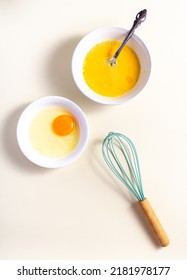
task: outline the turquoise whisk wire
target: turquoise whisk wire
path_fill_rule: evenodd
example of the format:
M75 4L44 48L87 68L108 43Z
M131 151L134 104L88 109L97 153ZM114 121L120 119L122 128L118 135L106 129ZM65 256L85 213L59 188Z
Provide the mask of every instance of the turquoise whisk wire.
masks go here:
M122 134L118 133L110 132L105 138L102 145L102 154L105 161L109 167L113 172L119 179L130 191L136 198L140 201L144 200L145 198L142 185L140 169L138 157L135 147L131 140L126 136ZM118 157L120 151L122 158L126 161L127 167L126 171L121 162L121 158Z

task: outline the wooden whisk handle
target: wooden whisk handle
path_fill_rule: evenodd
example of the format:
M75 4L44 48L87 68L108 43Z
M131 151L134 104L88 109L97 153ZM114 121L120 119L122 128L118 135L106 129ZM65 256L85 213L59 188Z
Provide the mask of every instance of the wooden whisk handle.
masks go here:
M169 245L169 239L161 224L156 215L152 207L147 198L143 199L145 200L139 201L139 204L144 213L148 220L158 240L163 247L165 247Z

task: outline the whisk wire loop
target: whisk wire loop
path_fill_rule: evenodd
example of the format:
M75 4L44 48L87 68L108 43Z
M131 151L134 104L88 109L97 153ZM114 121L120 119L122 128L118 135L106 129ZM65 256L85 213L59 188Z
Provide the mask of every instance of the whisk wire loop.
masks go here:
M103 158L109 167L118 178L131 192L139 201L145 199L143 191L141 178L140 169L137 153L134 145L130 139L124 135L119 133L110 132L104 140L103 142L102 149ZM118 156L120 152L125 161L127 166L127 172L125 169Z
M126 186L137 198L138 200L138 194L131 181L124 169L118 158L114 148L114 146L112 142L108 142L107 144L108 144L107 154L107 158L104 157L108 165L114 173ZM117 141L118 145L119 144L118 148L120 148L120 142ZM119 170L119 172L117 168L116 170L115 164L115 162ZM121 146L121 150L123 154L123 150ZM130 168L131 172L132 174L133 172ZM129 163L128 166L130 165ZM112 158L111 156L112 154Z
M133 185L130 179L127 174L127 173L123 167L123 166L118 158L117 153L115 151L114 146L112 141L108 143L111 146L112 150L112 158L117 164L120 169L121 173L119 173L120 178L122 175L123 183L125 178L127 180L126 184L127 183L129 188L133 188ZM114 139L114 144L118 144L118 147L122 153L126 160L128 167L132 174L133 176L133 170L131 165L132 165L130 161L129 160L129 153L127 149L124 145L122 141L121 141L119 137L118 139ZM108 155L108 159L109 157L111 164L112 162L112 161L109 154ZM126 150L126 154L125 155L124 149ZM119 172L116 170L115 170L115 171ZM135 191L136 193L136 190Z
M126 172L125 171L123 167L118 158L114 148L113 143L109 142L107 144L109 145L107 151L107 158L109 167L111 168L120 180L124 183L125 178L127 180L126 184L129 189L133 188L132 187L131 181L129 179ZM115 162L118 167L119 167L119 172L115 167ZM112 157L110 155L111 153Z

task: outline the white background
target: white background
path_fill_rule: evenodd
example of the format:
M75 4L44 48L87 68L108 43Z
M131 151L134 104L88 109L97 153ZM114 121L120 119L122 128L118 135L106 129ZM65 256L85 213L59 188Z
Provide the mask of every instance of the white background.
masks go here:
M0 111L1 147L0 164L1 170L0 181L0 259L172 259L187 259L187 184L186 180L187 160L187 110L186 72L187 58L186 19L186 6L184 0L163 1L115 0L117 1L99 0L90 1L82 0L75 1L69 0L0 0ZM89 31L105 25L121 26L127 29L131 27L136 14L145 7L148 12L146 20L136 32L149 49L152 62L152 72L148 83L140 95L124 105L111 107L97 104L85 97L77 88L72 78L71 69L71 59L73 51L80 39ZM25 107L34 100L48 95L57 95L66 97L77 103L86 114L90 130L88 146L81 158L71 165L63 168L51 170L41 168L28 161L22 154L16 142L16 127L19 116ZM121 185L110 173L102 158L101 149L102 141L109 131L121 132L131 138L137 149L141 167L144 190L170 238L171 244L164 249L159 246L141 214L135 200L125 187L123 192Z

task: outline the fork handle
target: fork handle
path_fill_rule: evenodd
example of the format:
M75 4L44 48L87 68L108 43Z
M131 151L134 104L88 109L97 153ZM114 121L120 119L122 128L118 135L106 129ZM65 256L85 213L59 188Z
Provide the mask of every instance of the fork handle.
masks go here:
M161 245L161 246L165 247L169 245L170 242L168 237L166 233L156 215L152 207L147 198L146 198L143 200L138 202L140 206L140 207L143 211L151 226L157 238Z
M135 29L140 26L141 23L145 21L147 13L147 10L145 9L141 11L137 14L133 24L131 28L128 32L124 40L119 48L116 52L113 57L114 57L116 60L123 48L134 33Z

